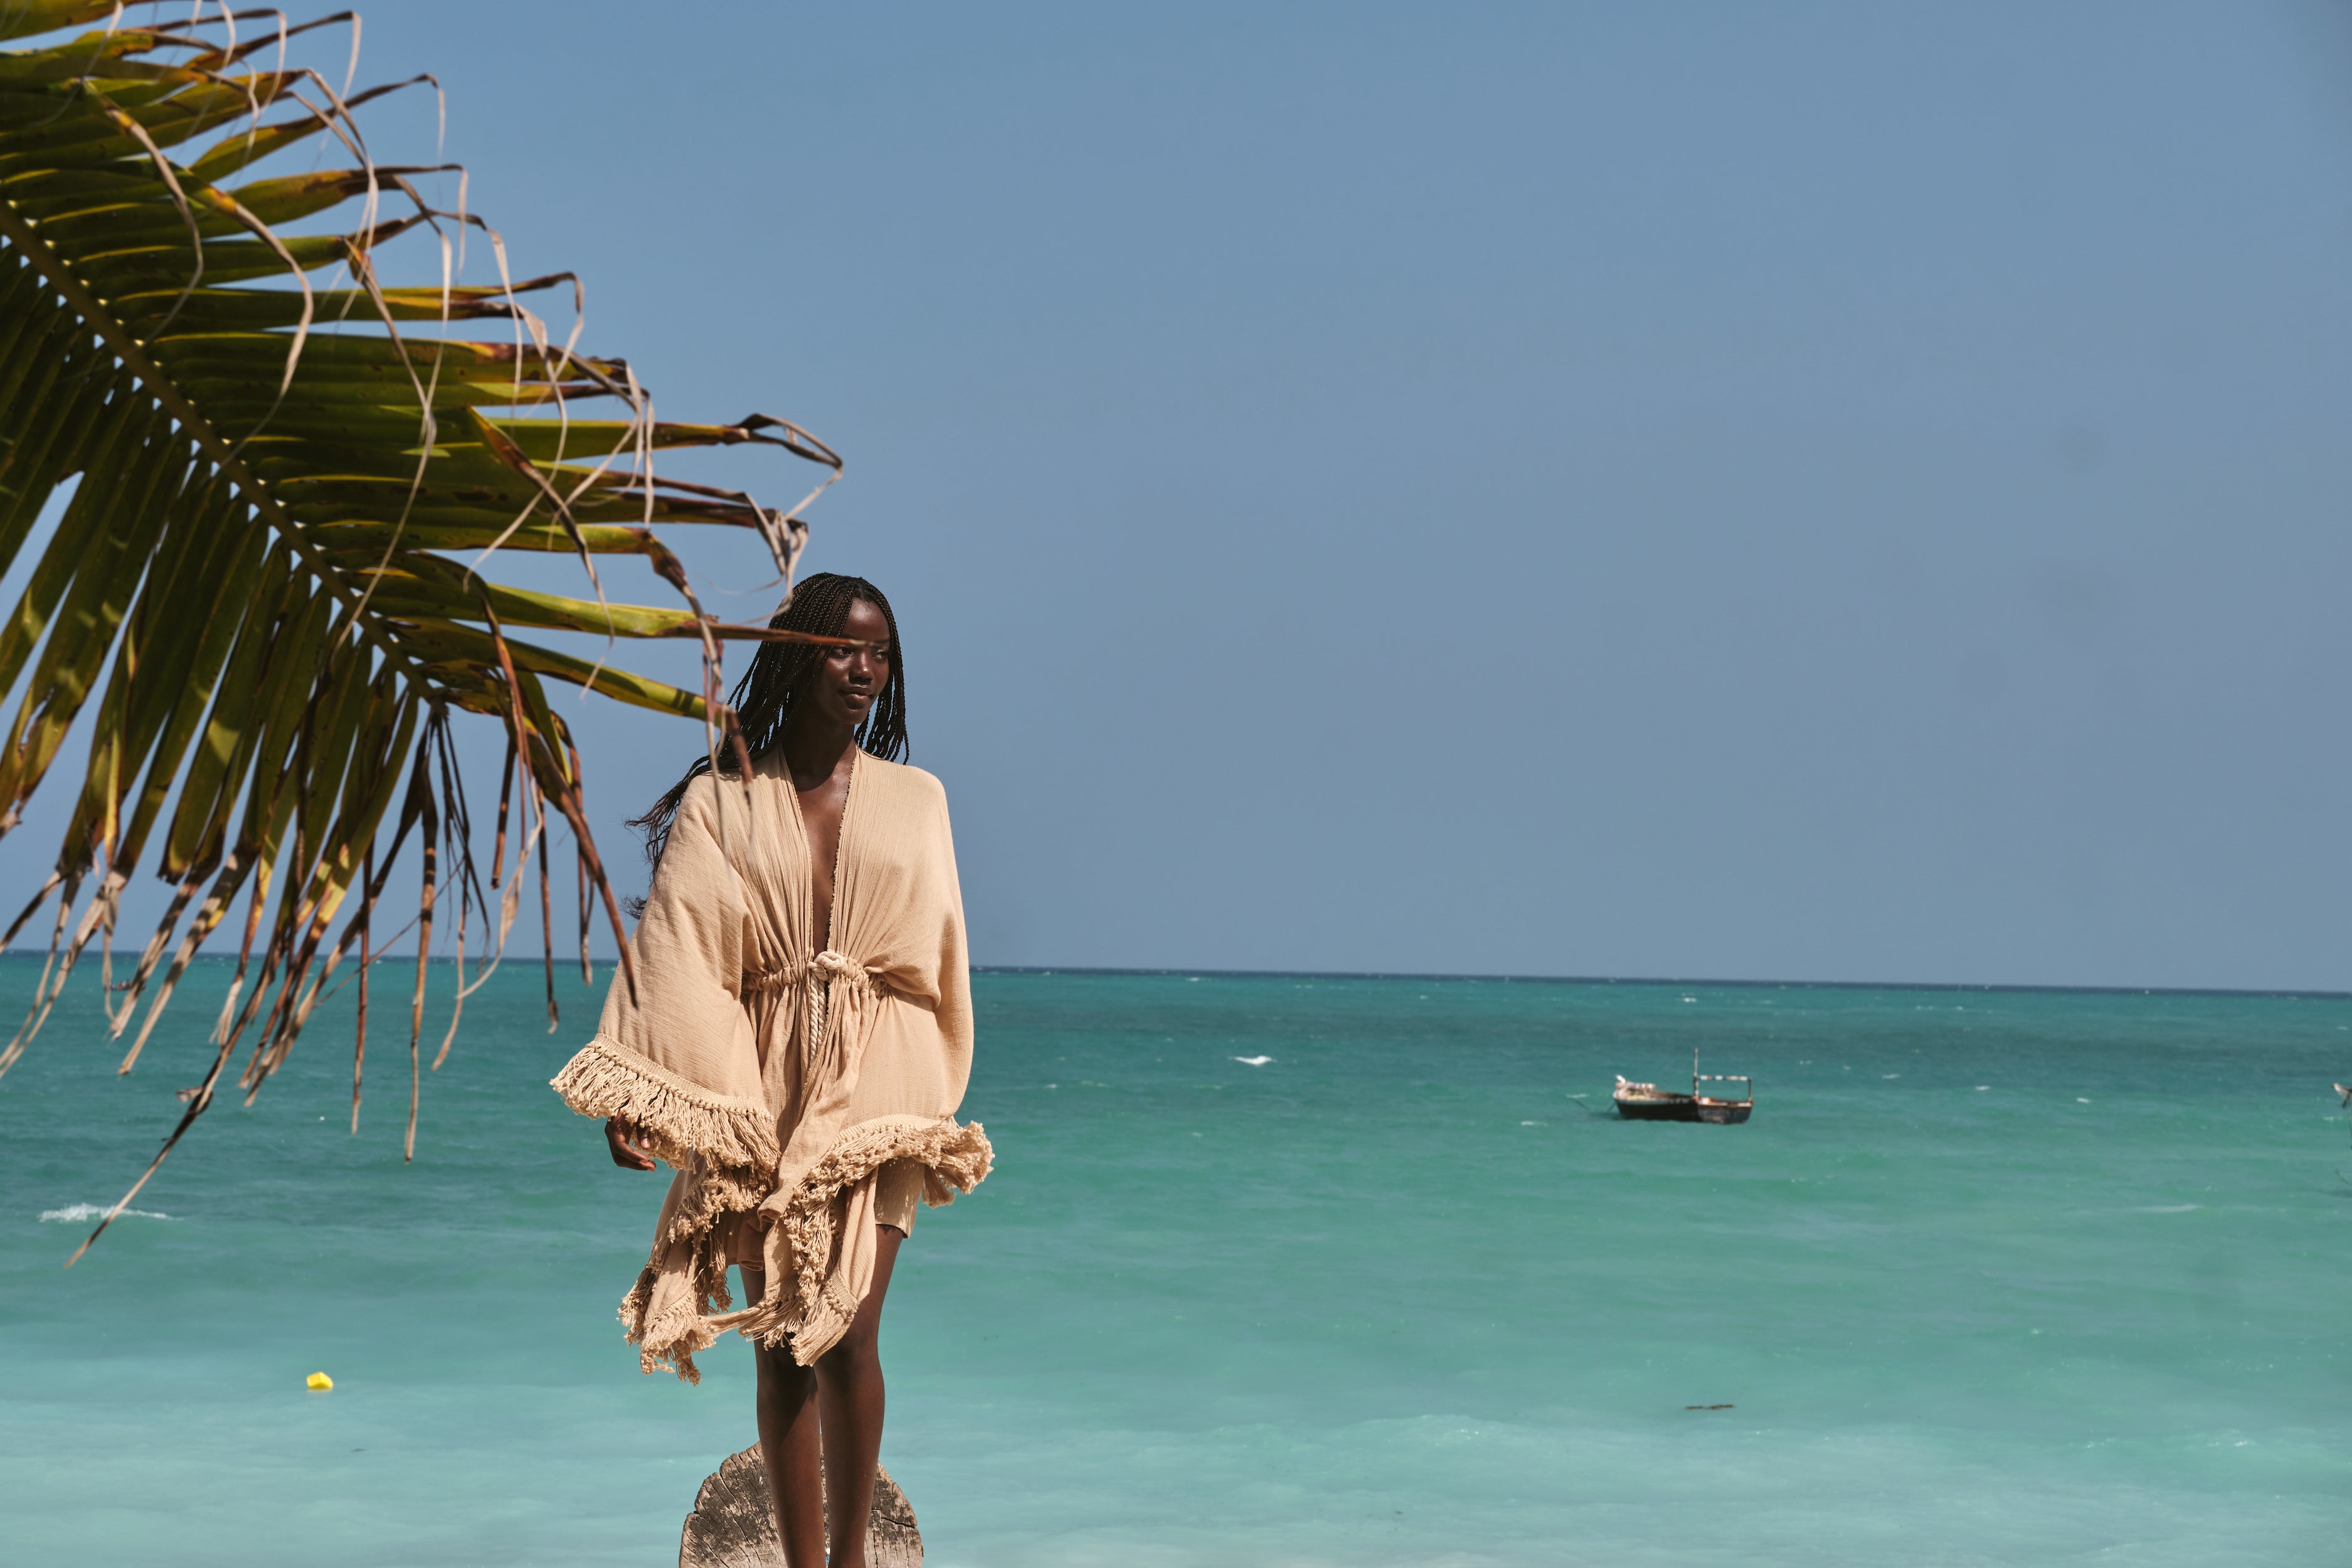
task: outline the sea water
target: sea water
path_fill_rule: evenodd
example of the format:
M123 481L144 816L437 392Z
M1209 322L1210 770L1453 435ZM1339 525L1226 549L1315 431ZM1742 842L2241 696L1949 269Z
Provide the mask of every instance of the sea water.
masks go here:
M2330 1564L2343 1562L2352 1435L2345 1280L2352 1262L2352 1145L2329 1083L2352 1078L2352 999L1025 972L976 977L981 1040L966 1113L988 1125L1000 1169L975 1195L924 1215L902 1256L886 1318L887 1465L906 1487L939 1568L1077 1564ZM561 1031L545 1032L536 969L507 969L474 997L446 1068L425 1077L415 1163L400 1160L407 1081L405 994L381 975L359 1136L350 1134L348 1014L324 1013L254 1107L217 1106L80 1264L59 1266L177 1114L226 973L202 965L131 1077L118 1079L92 984L79 983L0 1091L0 1552L7 1561L232 1564L666 1564L700 1478L754 1436L749 1351L732 1338L709 1352L701 1387L639 1375L612 1314L644 1255L659 1183L611 1166L597 1133L543 1088L594 1016L572 971ZM1754 1074L1758 1111L1741 1127L1622 1123L1609 1113L1616 1073L1674 1087L1697 1049L1703 1070ZM0 963L0 1003L21 1007L33 969Z

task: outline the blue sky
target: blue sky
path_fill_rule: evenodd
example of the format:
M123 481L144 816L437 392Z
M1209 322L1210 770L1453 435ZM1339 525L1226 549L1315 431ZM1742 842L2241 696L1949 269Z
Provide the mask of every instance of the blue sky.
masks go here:
M2352 480L2352 34L2323 5L796 6L404 2L368 11L362 82L434 70L447 89L448 148L525 273L572 267L588 279L588 347L628 356L669 417L792 416L845 453L848 476L815 507L809 566L870 575L896 599L908 647L915 757L950 787L976 960L1002 963L2323 988L2352 987L2352 727L2346 724ZM600 704L580 713L608 857L629 859L619 825L684 767L698 733ZM430 97L377 106L377 156L426 162L435 128ZM730 453L683 470L796 498L793 467ZM748 589L758 560L721 541L693 556L714 589ZM10 877L53 852L29 830L6 843Z

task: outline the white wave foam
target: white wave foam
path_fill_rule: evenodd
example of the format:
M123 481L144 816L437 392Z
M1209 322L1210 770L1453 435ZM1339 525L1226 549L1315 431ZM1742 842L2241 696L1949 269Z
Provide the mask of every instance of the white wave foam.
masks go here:
M83 1203L41 1212L39 1221L79 1224L95 1221L105 1216L110 1205ZM135 1217L171 1220L173 1216L160 1212L125 1209L119 1217Z

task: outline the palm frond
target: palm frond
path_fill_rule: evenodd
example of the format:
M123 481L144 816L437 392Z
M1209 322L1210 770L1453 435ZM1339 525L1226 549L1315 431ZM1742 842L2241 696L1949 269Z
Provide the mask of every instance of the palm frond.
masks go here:
M503 245L481 217L427 202L413 168L375 164L352 110L367 100L285 59L293 27L223 8L174 29L128 27L102 0L0 0L0 571L16 563L53 498L73 489L1 628L0 834L15 828L79 720L91 745L54 871L0 942L13 942L55 897L47 956L27 1016L0 1052L1 1075L26 1051L92 939L99 940L114 1036L139 1026L119 1070L131 1070L195 952L232 921L237 968L211 1037L211 1064L140 1185L211 1103L241 1041L250 1042L237 1080L250 1100L278 1068L354 947L362 972L352 1119L358 1127L367 969L388 941L374 906L412 837L423 849L411 1025L411 1153L429 949L437 918L457 929L460 1008L467 927L494 964L535 851L547 919L551 810L571 831L579 861L583 952L592 894L620 934L620 917L584 816L577 747L545 684L569 682L636 706L701 719L713 748L735 739L718 676L722 639L782 636L706 615L658 526L747 529L763 542L786 586L807 532L798 512L842 468L835 453L790 422L756 415L726 425L660 423L625 361L580 353L524 301L578 282L568 273L509 282ZM751 443L774 447L826 472L790 511L655 473L655 451ZM451 724L461 710L503 726L509 760L488 888L483 886ZM706 668L700 693L520 638L516 629L696 640ZM110 973L121 889L143 868L173 885L167 912L120 986ZM569 553L583 566L583 596L501 584L485 573L506 552ZM595 563L638 556L680 594L674 607L614 603ZM440 281L393 286L377 270L386 243L420 229L439 242ZM248 179L253 164L320 137L349 167ZM498 285L455 285L452 264L470 231L498 260ZM509 867L506 826L518 779L520 808ZM104 28L64 40L41 36L100 20Z

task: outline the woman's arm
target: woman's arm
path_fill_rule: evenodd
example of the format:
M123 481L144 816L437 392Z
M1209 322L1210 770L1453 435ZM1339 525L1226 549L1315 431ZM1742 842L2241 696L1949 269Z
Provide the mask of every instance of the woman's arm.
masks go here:
M766 1113L752 1024L740 995L748 921L740 879L714 829L721 803L706 775L688 791L636 927L627 939L636 974L614 972L596 1034L551 1081L572 1110L604 1121L608 1155L623 1170L652 1171L664 1161L683 1171L698 1153L729 1165L763 1165L776 1159L773 1120ZM740 840L749 823L734 828Z

